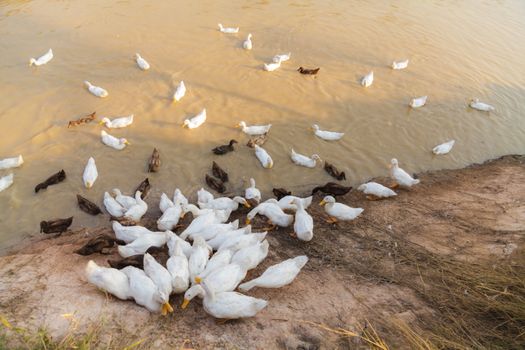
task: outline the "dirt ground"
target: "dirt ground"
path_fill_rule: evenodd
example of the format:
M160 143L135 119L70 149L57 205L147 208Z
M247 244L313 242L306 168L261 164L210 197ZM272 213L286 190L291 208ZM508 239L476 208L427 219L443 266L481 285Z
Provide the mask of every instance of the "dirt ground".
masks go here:
M353 222L333 224L324 223L318 195L309 210L315 221L314 239L308 243L301 242L291 236L289 230L280 229L269 234L270 255L258 268L250 272L247 278L259 275L266 267L287 258L305 254L311 259L292 284L280 289L254 289L247 294L270 301L269 305L254 318L220 324L205 313L199 301L193 300L186 310L177 309L167 317L153 314L129 301L122 301L106 296L86 281L82 273L89 258L104 266L108 258L117 256L116 250L110 255L79 256L72 252L90 238L102 232L113 233L109 228L68 232L59 237L44 237L26 242L0 258L0 314L14 325L27 329L45 328L55 340L73 332L82 333L98 326L99 343L118 347L142 340L137 348L254 349L340 349L368 348L365 341L324 330L314 324L360 332L373 319L399 319L410 325L417 325L424 317L434 312L418 291L405 284L396 283L397 265L388 273L389 257L396 255L398 236L437 255L470 263L481 261L508 262L523 254L525 226L525 156L507 156L496 160L459 170L449 170L420 174L421 184L410 190L400 190L397 198L379 201L367 201L361 193L354 190L340 200L352 206L365 208L363 215ZM405 348L404 340L385 330L384 339L391 349ZM387 265L387 272L379 275L372 268L378 264ZM182 296L172 296L172 305L181 305ZM384 253L384 259L377 260L378 248ZM256 220L255 226L263 227L265 222ZM150 213L150 225L157 213ZM390 183L385 179L376 179L383 183ZM380 327L376 330L381 334L384 330Z

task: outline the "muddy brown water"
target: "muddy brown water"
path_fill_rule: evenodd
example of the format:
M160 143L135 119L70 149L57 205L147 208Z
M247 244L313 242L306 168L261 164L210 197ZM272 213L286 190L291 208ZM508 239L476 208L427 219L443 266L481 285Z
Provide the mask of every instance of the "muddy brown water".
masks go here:
M26 162L21 168L0 172L0 176L14 172L15 185L0 194L0 248L38 231L38 223L45 218L76 216L72 227L106 225L108 217L92 217L79 211L76 204L77 192L101 205L103 192L118 187L128 193L148 175L154 187L148 201L155 208L161 192L172 193L177 186L190 195L204 184L204 174L210 170L213 159L230 173L229 194L241 191L251 176L267 196L273 186L301 192L313 185L332 180L320 167L309 169L292 165L289 156L290 148L307 155L316 153L346 172L350 185L386 174L389 158L396 156L404 168L412 172L461 167L505 154L525 152L525 63L525 4L521 1L388 1L382 2L348 1L168 1L140 2L98 1L0 1L0 159L22 154ZM67 129L67 122L95 111L99 117L135 114L134 125L109 133L127 138L132 144L121 152L102 145L98 123ZM273 124L266 147L276 164L272 170L263 170L246 144L248 138L233 126L242 119L249 124ZM91 190L82 188L82 173L90 155L96 160L100 177ZM317 139L308 128L315 122L325 129L346 132L343 140L334 143ZM34 195L34 186L62 168L68 175L66 181ZM201 128L189 131L179 127L184 119L199 112L206 107L209 119ZM279 53L291 52L293 57L275 72L264 72L261 65ZM209 150L233 138L239 141L235 153L215 157ZM148 160L154 147L161 151L162 166L159 174L146 174ZM46 66L28 68L28 58L40 56L51 47L56 57ZM466 104L474 96L497 107L491 114L470 110ZM450 155L438 157L431 155L431 148L450 139L458 141ZM100 99L90 95L83 86L84 79L109 90L109 97ZM189 91L183 101L173 104L171 97L179 80L184 80ZM408 108L410 98L428 94L428 105L415 111ZM137 51L152 65L148 72L139 71L133 59ZM217 23L241 27L239 35L226 35L217 31ZM376 77L373 85L365 90L358 80L372 69ZM392 71L389 66L393 60L411 59L406 71ZM316 77L299 75L298 66L322 68ZM248 33L253 33L253 51L245 51L240 47Z

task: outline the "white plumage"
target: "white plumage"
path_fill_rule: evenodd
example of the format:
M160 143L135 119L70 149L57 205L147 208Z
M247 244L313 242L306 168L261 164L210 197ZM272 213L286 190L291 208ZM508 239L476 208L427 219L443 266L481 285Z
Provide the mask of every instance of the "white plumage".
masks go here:
M179 101L185 96L186 92L186 88L184 82L185 81L181 81L177 87L173 96L173 98L175 101Z
M246 40L243 43L243 48L247 50L251 50L253 46L251 41L252 35L253 34L249 33Z
M149 63L143 58L142 59L141 55L138 53L135 54L136 62L138 66L141 70L148 70L150 67Z
M117 150L121 150L125 148L126 146L130 144L125 138L117 138L109 134L105 131L101 129L101 141L106 145Z
M83 181L86 188L91 188L94 184L98 177L98 173L94 158L90 157L84 170L83 177Z
M197 128L203 124L206 120L207 118L206 109L204 109L198 114L190 119L185 119L183 125L181 126L191 129Z
M414 98L410 101L410 107L414 108L418 108L424 106L426 103L428 96L420 96L422 97Z
M271 169L273 166L273 160L267 151L261 147L257 145L254 146L256 156L259 161L264 168Z
M319 126L315 124L312 127L313 130L315 135L320 138L329 141L333 141L340 140L344 135L344 133L331 131L320 130Z
M394 61L391 66L393 70L401 70L407 68L409 61L407 58L406 60L402 61Z
M108 92L104 89L100 87L93 85L88 81L84 81L84 83L88 89L89 92L94 95L101 98L106 97L108 96Z
M101 120L100 125L104 124L107 128L123 128L128 126L132 124L134 119L134 115L132 113L131 115L123 117L116 118L112 120L108 119L110 118L105 117Z
M374 75L372 70L371 72L370 72L362 78L361 83L362 86L367 87L371 86L373 82L374 78Z
M18 167L22 165L24 162L22 155L17 156L19 157L13 157L0 160L0 170Z
M478 109L477 110L489 112L490 111L494 111L495 109L494 107L490 105L479 101L477 98L470 101L469 106L474 109Z
M451 140L449 141L444 143L436 146L433 148L432 152L437 155L443 155L449 153L452 149L455 143L455 140Z
M30 58L29 65L31 66L33 65L38 66L46 64L54 57L52 49L49 49L45 54L41 56L37 59L33 58Z
M290 259L284 261L278 264L271 266L264 271L262 275L248 282L243 283L239 286L239 290L246 292L255 287L270 288L279 288L289 284L293 281L308 261L308 257L303 255Z
M7 176L0 177L0 192L3 191L8 188L13 184L14 180L14 174L10 173L12 174L5 175Z
M240 32L239 31L239 27L231 28L233 27L223 27L223 25L219 23L218 25L219 29L222 33L232 34Z
M300 154L295 152L293 148L292 147L291 154L291 158L294 163L298 165L310 168L315 168L316 164L316 161L321 161L321 159L319 155L315 154L310 157Z

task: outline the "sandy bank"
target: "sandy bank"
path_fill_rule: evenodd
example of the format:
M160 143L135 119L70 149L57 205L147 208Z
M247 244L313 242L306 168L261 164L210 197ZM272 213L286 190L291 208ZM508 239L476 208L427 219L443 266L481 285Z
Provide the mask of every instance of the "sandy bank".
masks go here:
M94 345L110 344L112 348L131 344L137 340L143 340L139 348L180 348L184 346L196 348L284 349L359 348L367 342L324 330L307 322L321 323L332 327L361 332L368 320L392 349L406 344L408 340L386 326L391 320L400 320L411 327L424 330L429 317L444 319L444 315L425 294L433 274L431 261L455 262L459 266L471 266L482 269L487 264L517 269L518 277L523 280L523 245L525 229L525 156L508 156L464 169L434 172L420 175L422 183L410 191L400 191L396 200L368 201L355 190L344 198L344 203L365 208L364 214L356 221L333 226L321 220L322 209L315 203L309 211L316 216L314 240L309 243L299 242L282 229L269 234L270 254L266 261L247 277L258 275L268 266L286 258L302 254L308 255L311 259L294 283L284 288L275 290L255 289L248 294L269 300L269 306L252 319L219 324L204 312L199 301L192 302L186 311L178 309L168 317L152 314L131 302L120 301L106 296L84 280L83 271L87 260L92 259L101 264L116 254L85 257L73 254L74 250L99 232L113 233L109 228L71 232L56 238L44 237L25 242L0 259L0 313L14 325L32 330L44 327L55 340L72 333L84 333L95 328L98 335ZM19 342L13 331L3 328L8 342ZM407 251L426 256L413 265ZM180 305L182 296L172 296L172 304ZM418 274L411 275L414 265L422 267ZM512 344L523 344L525 339L517 337ZM265 224L255 220L255 226ZM516 293L523 293L523 286Z

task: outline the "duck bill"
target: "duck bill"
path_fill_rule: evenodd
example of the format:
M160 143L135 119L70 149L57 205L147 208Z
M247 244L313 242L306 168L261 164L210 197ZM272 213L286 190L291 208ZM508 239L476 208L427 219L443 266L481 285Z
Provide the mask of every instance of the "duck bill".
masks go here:
M104 123L105 122L101 121L100 120L99 125L103 125Z
M125 141L124 144L126 145L130 145L132 144L128 141Z
M195 281L198 285L199 284L202 282L202 278L197 276L195 277Z
M245 202L244 205L246 208L251 208L251 205L247 202Z
M325 205L327 203L325 202L327 201L323 200L318 204L321 206Z
M183 304L182 302L181 308L184 309L187 307L190 302L190 300L188 299L184 299Z
M248 225L252 222L251 221L248 217L245 222L246 225Z

